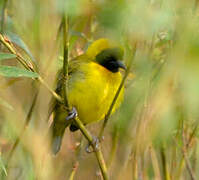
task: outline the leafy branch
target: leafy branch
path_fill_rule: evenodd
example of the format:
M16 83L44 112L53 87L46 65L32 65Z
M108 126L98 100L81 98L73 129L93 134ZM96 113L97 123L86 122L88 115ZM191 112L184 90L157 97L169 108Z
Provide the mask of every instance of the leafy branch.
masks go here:
M34 67L33 63L27 63L26 59L19 53L16 51L13 45L9 40L9 39L1 34L0 35L0 41L12 54L16 55L16 58L21 65L25 67L25 69L29 70L29 71L37 73L37 72ZM34 79L38 80L43 86L45 86L47 89L54 97L55 98L60 102L63 103L63 101L61 97L54 91L53 91L40 75L36 78Z

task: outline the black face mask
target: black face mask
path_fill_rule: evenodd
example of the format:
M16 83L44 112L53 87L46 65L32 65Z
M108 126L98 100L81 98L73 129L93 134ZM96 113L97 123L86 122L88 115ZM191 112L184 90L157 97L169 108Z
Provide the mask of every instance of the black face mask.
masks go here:
M118 72L120 67L121 68L126 69L125 65L124 64L120 59L122 59L123 55L123 53L121 49L119 48L109 48L111 49L106 49L99 53L96 57L96 59L97 63L98 63L107 69L114 73Z

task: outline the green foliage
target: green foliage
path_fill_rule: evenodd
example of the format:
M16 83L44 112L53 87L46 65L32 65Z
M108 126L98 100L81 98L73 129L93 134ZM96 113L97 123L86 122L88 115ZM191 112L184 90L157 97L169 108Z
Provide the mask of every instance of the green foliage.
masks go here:
M0 74L1 76L10 77L25 77L34 78L38 77L38 74L34 72L29 71L24 69L16 68L18 67L8 66L2 66L4 65L0 66Z
M0 53L0 62L2 60L15 58L16 56L17 55L5 53Z

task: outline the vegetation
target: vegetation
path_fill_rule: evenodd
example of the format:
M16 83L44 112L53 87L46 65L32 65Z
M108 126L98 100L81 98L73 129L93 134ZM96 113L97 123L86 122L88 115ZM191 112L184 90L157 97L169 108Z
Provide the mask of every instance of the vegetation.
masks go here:
M46 179L50 180L59 179L136 179L155 179L174 180L178 179L185 180L189 179L194 180L199 179L199 149L198 144L199 94L199 9L198 0L75 0L71 1L59 0L25 0L21 1L7 0L0 0L0 7L0 156L0 179L16 180ZM48 113L50 101L52 97L64 103L68 106L67 97L62 98L54 92L55 86L56 72L64 66L65 75L67 79L67 65L69 60L83 53L91 42L101 37L110 38L122 44L125 50L125 62L128 67L123 79L126 88L124 100L119 110L112 116L107 112L106 120L85 127L77 117L75 120L82 130L73 133L66 130L61 150L57 156L53 156L50 152L50 144L49 127L52 120ZM95 150L93 142L93 136L100 137L100 148ZM90 153L85 152L88 143L91 144Z

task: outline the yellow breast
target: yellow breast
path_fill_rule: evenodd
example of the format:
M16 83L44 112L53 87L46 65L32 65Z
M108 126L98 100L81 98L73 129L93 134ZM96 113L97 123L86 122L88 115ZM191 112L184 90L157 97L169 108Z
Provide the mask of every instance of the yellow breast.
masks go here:
M81 121L85 124L95 122L103 119L108 110L118 88L121 81L122 77L120 72L114 73L110 72L105 68L98 64L94 62L90 62L84 64L80 67L79 72L73 80L69 81L69 91L68 95L69 103L77 109L78 115ZM113 113L120 104L123 98L124 89L123 87L117 100L114 108L113 109Z

